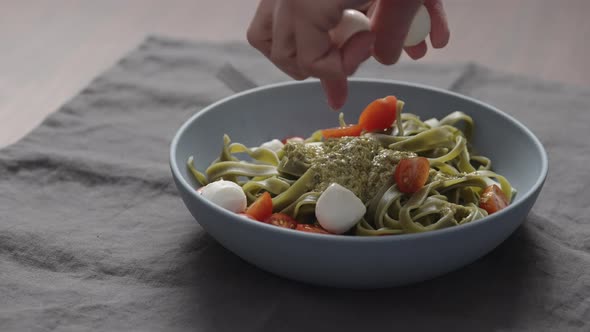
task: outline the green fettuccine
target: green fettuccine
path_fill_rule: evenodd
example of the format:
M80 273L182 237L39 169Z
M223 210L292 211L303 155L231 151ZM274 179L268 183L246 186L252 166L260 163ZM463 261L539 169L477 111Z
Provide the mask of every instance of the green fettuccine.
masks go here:
M241 185L250 203L265 191L271 194L274 212L286 213L300 222L315 222L315 205L328 184L335 182L353 191L366 204L367 212L349 233L364 236L392 235L430 231L463 224L488 216L486 211L478 206L484 188L496 183L510 202L515 191L505 177L492 171L492 161L485 156L474 154L469 143L475 128L472 118L463 112L453 112L440 120L434 119L423 121L416 115L408 113L400 114L404 104L399 101L397 119L392 129L382 133L364 133L359 137L350 137L323 139L319 130L302 142L289 142L278 151L257 147L251 148L239 143L232 143L228 135L224 135L220 156L202 173L194 168L192 155L187 162L190 172L202 186L220 179L233 181ZM429 176L426 185L413 194L402 193L393 179L393 173L400 160L416 156L426 157L430 165ZM346 125L341 114L339 120L341 127Z

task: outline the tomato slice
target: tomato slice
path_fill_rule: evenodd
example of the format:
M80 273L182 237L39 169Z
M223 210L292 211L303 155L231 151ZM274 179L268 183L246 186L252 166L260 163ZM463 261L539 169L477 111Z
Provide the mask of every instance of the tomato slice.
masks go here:
M264 221L272 215L272 198L268 192L265 192L260 196L246 209L245 213L255 219L259 221Z
M326 234L331 234L320 226L312 224L297 224L296 228L295 229L300 231L313 233Z
M322 136L325 138L338 138L348 136L360 136L363 130L370 132L377 131L382 131L392 127L395 121L397 112L397 98L394 96L386 96L388 97L378 99L372 102L364 109L359 118L358 124L356 124L345 127L330 128L322 130Z
M378 99L372 102L364 109L359 118L358 124L365 130L370 132L379 130L382 131L392 127L393 124L396 119L397 98L394 96L387 96L387 97Z
M492 185L485 188L480 198L479 206L488 212L488 214L492 214L507 207L509 203L507 198L501 189L501 188L496 185Z
M404 193L414 193L424 186L428 179L430 166L428 159L423 157L416 157L414 158L402 159L397 166L394 175L395 180L399 190Z
M265 220L266 223L281 227L293 229L295 229L297 225L297 221L288 215L283 213L273 213L269 218Z
M349 125L351 126L343 127L331 128L322 130L322 136L327 139L328 138L338 138L348 136L360 136L362 129L359 125Z

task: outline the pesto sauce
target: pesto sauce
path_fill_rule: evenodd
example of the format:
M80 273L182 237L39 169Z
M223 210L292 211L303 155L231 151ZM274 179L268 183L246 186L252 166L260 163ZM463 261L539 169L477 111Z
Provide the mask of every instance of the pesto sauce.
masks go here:
M324 148L323 144L315 143L310 143L306 144L298 142L288 142L283 148L286 157L293 160L297 162L301 162L307 164L312 164L314 160L324 153Z
M293 142L285 145L284 149L286 158L297 160L311 165L310 169L313 173L313 179L310 190L323 191L332 183L337 183L354 192L364 203L373 197L379 189L391 181L396 166L401 159L415 157L416 153L404 151L395 151L382 147L378 141L369 136L355 137L331 138L320 144L305 144Z

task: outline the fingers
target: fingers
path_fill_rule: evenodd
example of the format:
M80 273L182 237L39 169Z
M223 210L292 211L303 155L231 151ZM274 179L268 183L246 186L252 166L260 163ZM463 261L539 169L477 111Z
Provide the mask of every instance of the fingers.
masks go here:
M258 6L253 19L247 31L247 39L249 43L267 57L270 57L272 38L273 19L274 7L274 0L261 0Z
M354 74L358 67L371 56L371 50L375 40L375 34L366 30L365 32L360 32L352 36L341 48L342 58L342 63L344 71L347 76Z
M339 49L333 44L329 35L328 30L324 30L320 27L311 23L306 20L299 20L296 25L297 45L296 51L297 53L297 63L300 69L308 75L331 80L341 79L346 77L342 64L342 60Z
M431 28L430 35L431 43L434 48L441 48L447 45L450 37L450 33L446 17L441 0L426 0L425 5L431 18ZM404 49L406 52L412 59L417 60L425 56L427 52L427 46L425 41L423 41L417 45L410 47Z
M427 46L425 41L423 41L415 46L407 47L404 49L407 54L414 60L417 60L425 56L427 52Z
M342 9L337 1L320 1L322 2L299 0L295 1L279 0L273 1L265 0L269 2L260 5L273 5L274 9L271 22L270 59L275 65L295 79L301 80L311 76L333 80L341 79L346 76L344 72L340 50L333 44L328 31L338 24L342 16ZM269 15L269 9L260 8L260 15ZM266 44L260 47L265 48Z
M343 107L345 103L348 93L348 83L346 78L332 80L328 79L322 79L321 82L322 87L327 97L328 104L333 110L337 110Z
M399 60L408 30L419 6L424 3L431 17L431 26L430 37L433 47L438 48L444 47L448 42L450 33L441 0L342 0L338 1L310 0L261 0L247 33L248 42L267 57L280 69L295 79L301 80L311 76L320 78L331 106L336 109L342 106L347 94L347 77L353 74L357 69L371 54L382 64L393 64ZM358 8L364 10L371 18L372 32L362 32L355 35L339 49L332 41L328 32L337 25L345 8ZM404 49L413 60L423 57L428 50L424 40L417 45Z
M366 2L356 6L355 9L362 12L367 16L371 16L369 14L369 12L374 5L376 4L376 1L368 1Z
M405 38L415 13L420 4L419 0L404 1L402 0L392 0L390 1L380 0L372 13L373 19L373 28L377 34L374 50L374 55L377 60L384 64L393 64L399 59ZM425 0L424 5L428 10L431 20L430 40L434 48L441 48L447 45L450 37L450 33L443 5L441 0ZM427 46L425 40L417 45L404 48L406 52L412 59L416 60L424 57L427 52Z
M371 56L371 47L375 39L375 35L371 32L367 32L356 33L353 37L342 46L342 64L345 73L348 77L353 74L361 64ZM335 110L340 109L344 104L346 100L348 92L348 86L346 77L342 78L336 79L324 79L321 81L330 107Z
M330 38L329 31L338 24L341 18L343 8L369 4L368 0L316 1L298 0L294 1L284 0L261 0L247 34L248 42L266 56L280 69L292 77L299 80L312 76L329 80L339 80L354 72L360 63L367 59L367 53L372 43L372 37L366 36L351 44L363 48L355 49L351 46L346 54L335 46ZM346 67L342 62L346 58Z
M372 29L376 34L376 38L373 52L373 56L380 62L387 65L393 64L397 62L401 54L403 48L403 44L411 23L418 9L422 2L419 0L380 0L372 16Z
M378 1L373 1L369 7L366 12L366 15L371 18L374 14L375 10L377 7L377 5Z
M297 52L296 29L296 21L292 14L293 10L290 6L290 2L279 2L275 8L273 21L278 23L273 25L272 32L272 41L270 55L270 60L279 68L296 80L301 80L309 77L299 67L297 58L300 56Z
M446 14L444 10L443 5L441 0L426 0L424 4L428 11L431 18L431 28L430 35L431 43L434 48L441 48L445 47L448 43L450 38L450 32L447 19Z

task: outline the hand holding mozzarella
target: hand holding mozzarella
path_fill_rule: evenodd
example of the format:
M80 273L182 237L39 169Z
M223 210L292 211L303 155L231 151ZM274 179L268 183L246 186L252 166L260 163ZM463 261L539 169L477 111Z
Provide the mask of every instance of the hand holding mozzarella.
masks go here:
M420 6L414 17L410 26L408 32L404 41L404 47L408 47L415 46L425 40L429 33L431 28L430 16L425 6Z
M348 40L358 33L371 30L371 22L368 17L358 10L350 9L346 9L343 13L342 17L338 25L333 29L329 31L331 39L338 47L342 47ZM431 26L430 16L425 6L421 5L418 9L409 27L403 46L406 47L410 47L415 46L424 41L430 32Z
M419 59L426 54L427 48L424 39L429 33L433 48L443 48L449 41L449 30L441 0L394 0L388 1L346 0L324 0L320 1L300 0L261 0L247 33L248 41L275 64L280 69L295 79L300 80L310 77L315 77L320 79L327 95L330 106L335 109L341 108L346 100L347 94L347 77L353 74L360 64L372 56L382 63L388 65L396 63L403 49L412 59ZM353 9L366 9L366 15Z
M330 36L332 41L340 48L352 37L356 34L363 31L370 31L370 22L369 18L359 11L352 9L346 9L343 13L340 21L338 25L333 29L329 31Z

